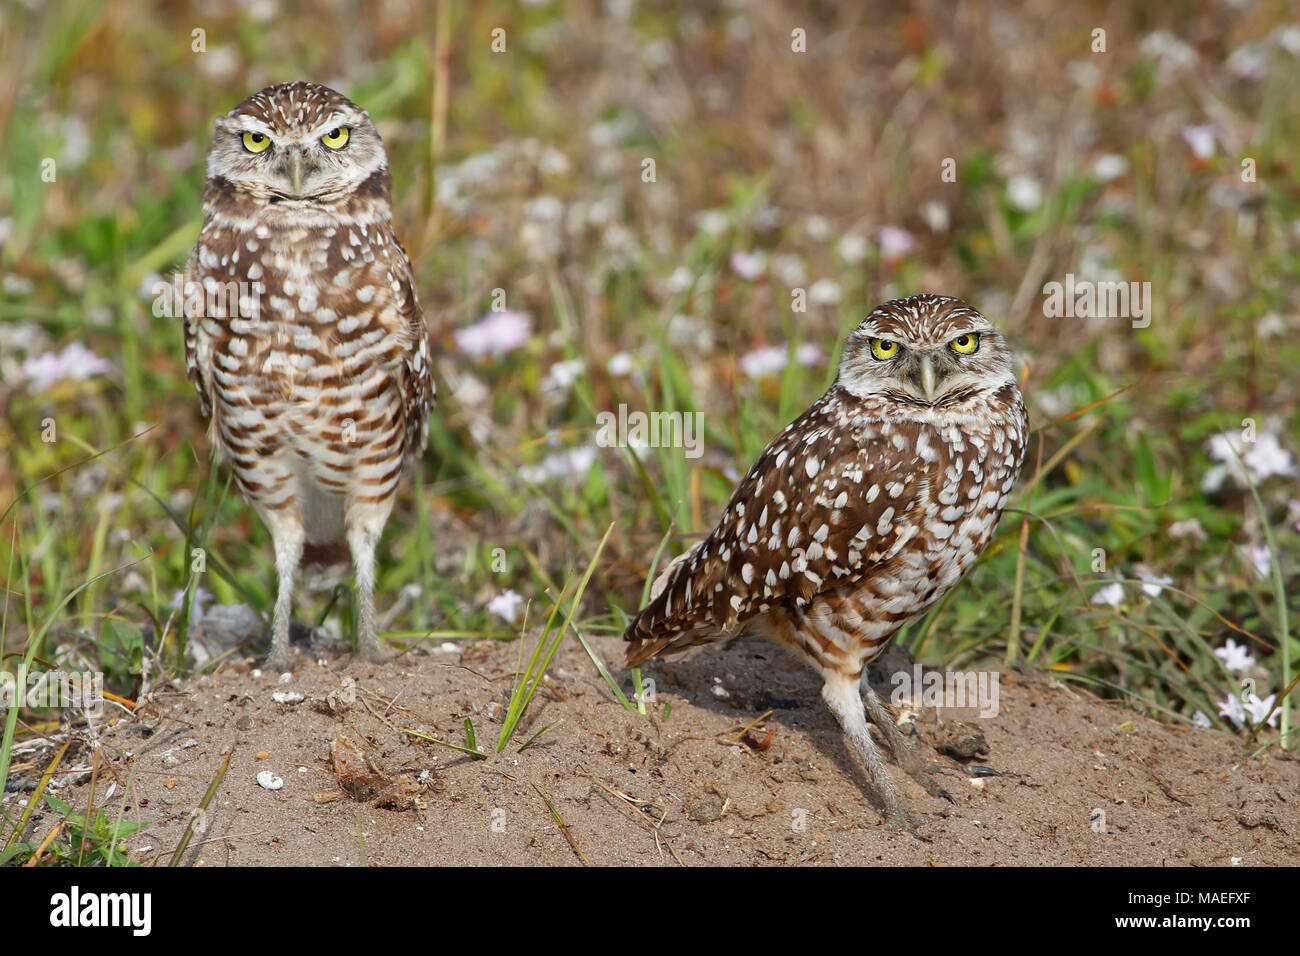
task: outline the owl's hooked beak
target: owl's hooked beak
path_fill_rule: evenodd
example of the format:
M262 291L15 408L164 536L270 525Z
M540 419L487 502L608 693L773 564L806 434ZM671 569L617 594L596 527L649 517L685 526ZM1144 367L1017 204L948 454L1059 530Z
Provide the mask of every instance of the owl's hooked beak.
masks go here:
M294 196L302 196L302 186L304 170L304 155L299 149L293 149L290 154L290 175Z
M929 355L922 355L920 359L920 373L921 383L927 402L933 403L936 389L936 376L932 359Z

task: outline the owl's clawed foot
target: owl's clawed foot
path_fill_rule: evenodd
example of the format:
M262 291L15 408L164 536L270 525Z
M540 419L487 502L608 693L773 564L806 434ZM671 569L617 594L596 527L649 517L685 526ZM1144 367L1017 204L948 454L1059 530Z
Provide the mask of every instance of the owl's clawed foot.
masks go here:
M928 842L928 838L922 836L917 830L917 820L908 807L904 799L891 780L888 786L883 786L878 782L874 782L884 801L883 817L886 827L892 830L905 832L917 839Z
M899 733L897 740L890 739L892 753L898 766L932 796L941 798L955 806L959 801L949 792L935 779L934 774L943 769L940 765L930 763L921 758Z
M933 767L909 752L905 759L899 760L899 764L905 772L924 788L930 795L943 799L956 806L958 801L932 777Z
M881 799L885 824L892 829L903 830L918 839L925 840L916 830L917 823L894 779L871 737L856 678L831 676L823 687L823 698L840 724L861 761L874 791ZM901 738L895 726L894 733L900 742ZM868 707L872 706L869 698Z
M359 641L356 657L370 663L382 663L390 659L391 655L378 641L373 635L368 638L362 637Z
M265 667L277 673L287 673L293 671L294 657L293 649L287 645L280 647L273 647L266 660Z
M896 764L925 789L930 795L944 799L954 805L958 801L934 779L933 774L942 768L923 759L916 753L898 728L895 721L882 702L870 687L866 686L864 696L867 711L871 717L872 721L883 734Z

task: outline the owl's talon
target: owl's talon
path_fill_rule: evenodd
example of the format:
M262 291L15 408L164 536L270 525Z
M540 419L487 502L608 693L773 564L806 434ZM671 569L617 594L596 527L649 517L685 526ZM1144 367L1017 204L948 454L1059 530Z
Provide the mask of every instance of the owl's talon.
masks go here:
M932 778L930 768L917 758L913 761L902 762L903 770L917 782L932 796L943 799L956 806L958 801L945 789Z
M932 842L930 838L923 835L917 829L918 821L910 811L904 809L900 810L886 810L884 820L886 827L891 830L904 832L914 838L923 842Z
M370 643L363 642L357 652L356 656L360 659L370 663L382 663L387 661L390 657L389 653L380 645L376 642Z
M286 648L282 650L272 651L268 656L265 663L265 668L278 673L288 673L293 671L294 657L292 649Z

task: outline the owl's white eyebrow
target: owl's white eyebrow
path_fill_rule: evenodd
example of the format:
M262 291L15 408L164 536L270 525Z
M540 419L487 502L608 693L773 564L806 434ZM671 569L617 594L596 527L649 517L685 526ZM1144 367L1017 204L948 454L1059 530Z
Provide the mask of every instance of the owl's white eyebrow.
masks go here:
M331 114L325 119L317 123L313 128L313 133L322 130L328 130L336 128L344 124L345 114L341 112L336 112Z
M264 134L273 139L270 127L253 117L245 114L234 116L232 119L237 132L256 132Z

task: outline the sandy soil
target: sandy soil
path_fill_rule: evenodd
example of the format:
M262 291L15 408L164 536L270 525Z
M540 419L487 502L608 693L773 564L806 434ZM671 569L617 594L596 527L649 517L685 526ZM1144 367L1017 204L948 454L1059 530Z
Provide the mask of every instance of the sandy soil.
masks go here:
M492 751L510 689L519 645L486 643L451 650L414 651L373 666L340 654L313 661L302 650L296 672L287 681L244 658L154 698L153 711L100 727L100 740L130 817L150 823L131 843L136 860L168 860L229 749L231 762L185 859L197 865L592 864L1230 865L1294 864L1300 860L1300 762L1275 750L1246 759L1237 740L1217 732L1163 724L1040 674L1002 672L998 714L986 719L923 707L905 727L928 757L946 767L940 778L957 805L930 796L897 768L892 769L920 822L915 835L886 828L812 675L766 644L738 643L647 668L658 689L652 714L628 713L616 702L577 643L568 637L512 743L481 761L405 734L407 728L463 745L465 718L473 720L481 750ZM950 753L969 754L1002 776L975 776ZM618 661L621 648L613 638L593 641L605 661ZM557 719L562 722L521 753L519 744ZM36 818L30 832L43 838L55 817ZM275 791L258 784L262 770L284 782ZM88 773L64 789L84 799ZM896 651L877 665L911 669ZM567 836L551 815L546 799L566 824ZM29 789L40 774L36 769L19 782ZM90 762L83 744L77 766Z

